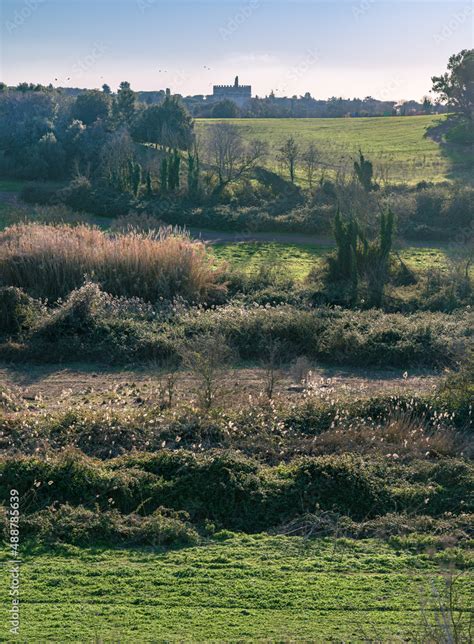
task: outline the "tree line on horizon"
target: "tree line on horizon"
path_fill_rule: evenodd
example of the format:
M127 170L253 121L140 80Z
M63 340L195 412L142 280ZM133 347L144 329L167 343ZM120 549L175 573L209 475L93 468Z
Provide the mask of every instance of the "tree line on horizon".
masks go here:
M395 101L382 100L369 96L362 98L346 98L333 96L327 99L316 99L308 92L301 96L277 97L272 91L267 97L254 97L242 108L230 99L216 100L210 99L202 95L188 95L174 94L193 118L317 118L405 116L423 114L439 114L446 113L447 109L445 105L433 102L429 96L422 97L421 101L409 100L399 102ZM0 82L0 92L57 92L66 96L75 98L89 91L100 91L83 88L61 87L23 82L10 87ZM137 102L147 106L160 104L165 101L167 94L165 90L136 91ZM104 84L102 91L110 95L112 91L109 85Z

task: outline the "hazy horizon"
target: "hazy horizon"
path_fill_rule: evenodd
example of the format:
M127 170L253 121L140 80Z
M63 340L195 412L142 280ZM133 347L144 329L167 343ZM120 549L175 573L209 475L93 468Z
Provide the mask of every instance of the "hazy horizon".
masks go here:
M10 85L26 81L66 87L100 87L105 82L115 89L122 80L128 80L136 91L169 89L182 95L211 94L213 84L231 84L237 74L241 83L252 85L252 94L262 96L274 91L277 96L309 93L322 100L334 95L346 98L371 96L383 100L419 99L430 91L430 76L444 72L449 55L472 46L472 4L466 1L424 0L356 0L311 1L299 0L254 0L213 2L196 0L123 0L119 2L82 0L0 0L1 14L0 80Z

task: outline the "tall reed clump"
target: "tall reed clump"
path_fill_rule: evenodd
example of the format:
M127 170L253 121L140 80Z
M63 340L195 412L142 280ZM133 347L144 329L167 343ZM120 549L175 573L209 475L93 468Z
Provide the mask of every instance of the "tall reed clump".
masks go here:
M82 285L87 280L98 283L103 290L113 295L129 297L139 297L147 301L154 302L160 298L172 299L178 296L193 302L201 302L214 299L225 288L221 282L222 271L216 268L202 243L193 241L187 236L165 228L153 233L144 234L135 231L111 235L96 228L83 225L72 227L63 225L17 224L0 233L0 285L20 287L35 297L56 301Z

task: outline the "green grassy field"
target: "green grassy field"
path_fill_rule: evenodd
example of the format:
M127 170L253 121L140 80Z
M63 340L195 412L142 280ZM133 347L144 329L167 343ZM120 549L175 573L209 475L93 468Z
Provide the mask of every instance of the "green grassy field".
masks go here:
M242 269L249 274L257 272L262 265L269 264L276 266L286 275L298 279L304 279L315 265L320 264L325 255L333 249L325 245L285 244L274 242L233 242L231 243L217 243L211 246L213 252L218 259L227 261L231 266ZM429 269L445 269L447 260L447 249L440 247L408 247L399 252L405 262L414 269L424 270Z
M0 192L17 192L21 191L26 184L26 181L16 180L2 179L0 182Z
M316 642L331 640L389 640L419 632L422 617L419 605L431 598L433 584L442 586L441 565L466 566L465 553L457 550L416 554L403 547L394 547L372 540L324 539L308 540L298 537L279 537L235 535L224 541L196 547L159 553L141 550L80 549L72 546L57 547L49 551L40 550L25 552L21 572L21 641L99 641L148 642L155 641L200 641L215 639L221 641L290 640L302 638ZM473 588L473 578L463 573L459 608L467 608ZM1 588L3 607L8 605L6 571L4 567ZM4 642L8 635L5 617L0 626L0 639Z
M389 182L400 182L415 183L422 180L438 182L445 180L455 174L466 174L466 165L470 151L466 145L466 150L451 151L449 158L438 143L425 135L429 127L440 123L445 117L427 115L423 116L409 117L306 119L226 119L240 128L246 138L259 138L267 142L271 148L269 165L276 166L276 147L286 138L293 135L302 146L313 141L320 152L322 162L338 166L344 166L351 172L354 159L360 147L366 156L374 162L376 174L384 173ZM197 130L201 132L220 119L203 119L197 121Z

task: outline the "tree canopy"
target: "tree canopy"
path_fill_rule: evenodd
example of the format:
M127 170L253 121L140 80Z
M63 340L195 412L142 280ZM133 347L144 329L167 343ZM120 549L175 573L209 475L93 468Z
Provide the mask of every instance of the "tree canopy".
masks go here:
M451 56L447 67L448 71L440 76L436 76L432 77L433 86L431 91L439 95L439 101L445 104L453 110L468 119L472 121L474 112L474 49L469 50L465 49L460 52Z
M96 90L89 90L77 96L77 97L72 109L72 116L86 125L90 125L99 119L105 120L109 117L111 106L111 101L110 97L107 93Z
M149 107L142 111L137 118L133 130L133 136L136 141L147 143L151 143L169 148L175 148L183 150L188 150L192 142L193 134L193 124L192 119L177 98L167 96L164 102L160 105Z

